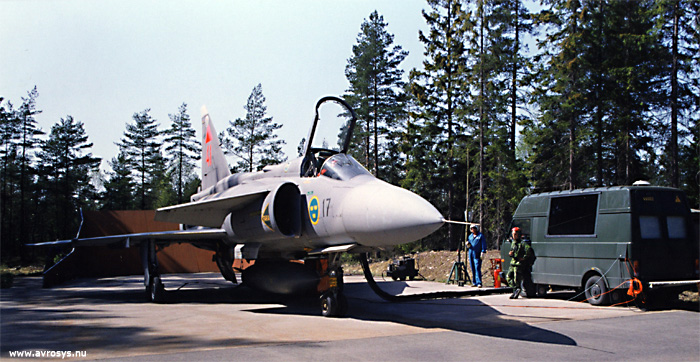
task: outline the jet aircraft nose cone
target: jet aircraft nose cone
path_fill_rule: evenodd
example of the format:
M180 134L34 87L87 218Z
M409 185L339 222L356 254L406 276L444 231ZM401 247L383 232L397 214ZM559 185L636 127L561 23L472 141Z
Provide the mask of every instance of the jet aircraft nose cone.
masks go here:
M435 207L421 197L409 191L378 180L374 180L363 185L354 188L344 200L342 205L343 221L346 231L362 245L375 246L386 246L407 243L420 239L430 234L444 224L444 218Z

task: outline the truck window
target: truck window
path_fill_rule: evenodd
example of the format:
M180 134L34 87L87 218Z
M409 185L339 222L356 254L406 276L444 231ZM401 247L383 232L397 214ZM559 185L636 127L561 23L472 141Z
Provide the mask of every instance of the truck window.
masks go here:
M572 235L594 235L595 231L598 200L598 194L581 195L560 197L552 197L550 201L549 221L547 233L549 236Z
M670 239L685 239L687 235L686 234L686 218L682 216L668 216L667 221L668 235Z
M661 239L661 230L660 221L657 216L639 216L640 226L640 234L643 239Z
M529 242L531 241L530 236L531 223L530 219L513 219L511 226L511 230L514 227L518 227L521 229L522 237L524 241Z

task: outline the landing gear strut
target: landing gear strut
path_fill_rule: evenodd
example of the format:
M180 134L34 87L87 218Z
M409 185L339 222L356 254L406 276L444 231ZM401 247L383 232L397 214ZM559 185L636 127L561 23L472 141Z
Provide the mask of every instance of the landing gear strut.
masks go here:
M321 313L324 317L342 317L346 315L348 310L348 302L343 292L343 271L339 259L340 254L332 254L326 259L319 260L319 270L322 277L319 284Z
M156 245L154 241L148 241L141 244L141 250L142 264L144 271L144 284L146 288L146 296L149 301L157 303L163 302L165 298L165 290L159 274Z

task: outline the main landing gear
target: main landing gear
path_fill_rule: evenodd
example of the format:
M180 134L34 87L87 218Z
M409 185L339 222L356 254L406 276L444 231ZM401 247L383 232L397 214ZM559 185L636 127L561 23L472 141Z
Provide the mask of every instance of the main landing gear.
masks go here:
M227 246L220 246L216 252L213 257L213 261L215 262L221 273L224 278L234 284L238 284L235 272L233 269L234 255L234 248Z
M144 271L144 284L146 288L146 296L149 301L157 303L161 303L164 302L165 296L165 290L159 274L158 267L156 244L154 241L148 241L141 244L141 250L142 264Z

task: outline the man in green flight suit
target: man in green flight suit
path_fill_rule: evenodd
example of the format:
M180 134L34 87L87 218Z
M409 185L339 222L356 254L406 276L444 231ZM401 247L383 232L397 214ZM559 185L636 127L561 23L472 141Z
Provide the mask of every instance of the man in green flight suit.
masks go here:
M512 230L511 249L509 253L511 257L510 267L506 277L509 286L513 288L514 292L510 297L510 299L516 299L520 295L521 289L521 284L524 278L530 278L531 267L535 257L532 247L527 243L522 241L522 234L519 227L514 227Z

